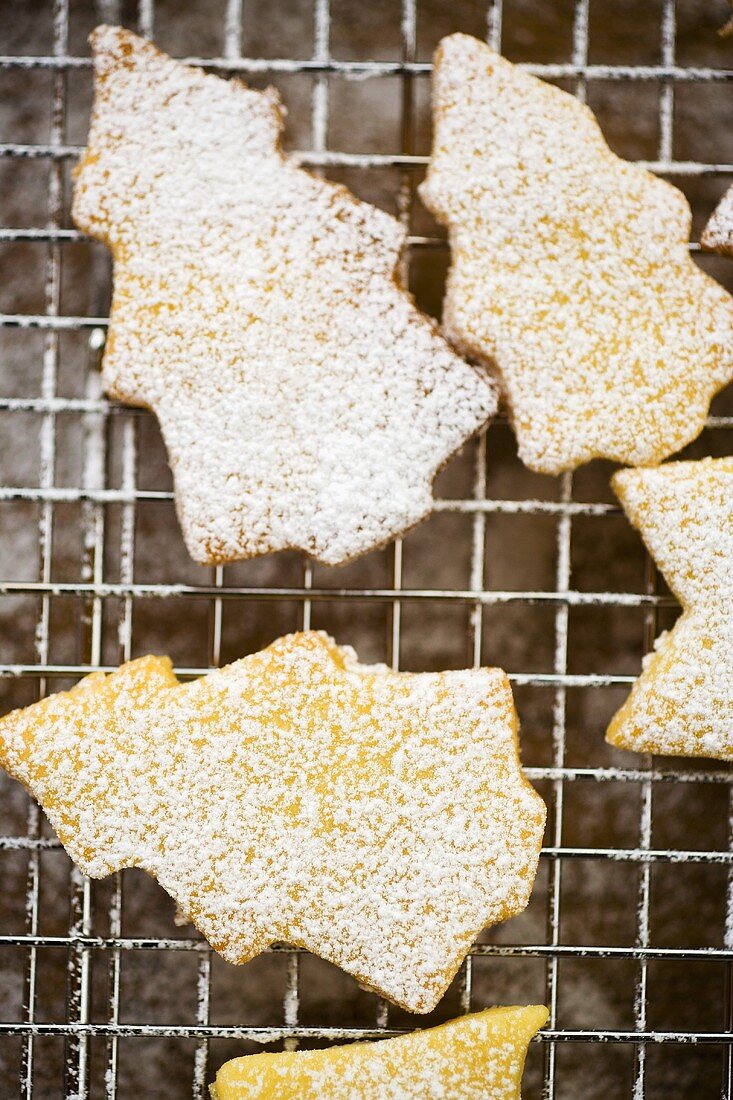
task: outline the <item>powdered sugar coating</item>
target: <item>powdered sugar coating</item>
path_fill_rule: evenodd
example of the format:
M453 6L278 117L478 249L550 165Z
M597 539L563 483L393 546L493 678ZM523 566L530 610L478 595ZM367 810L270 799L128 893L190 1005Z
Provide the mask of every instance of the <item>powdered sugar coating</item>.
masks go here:
M212 1100L263 1100L267 1097L296 1097L300 1100L517 1100L528 1043L549 1016L545 1006L502 1007L464 1016L433 1028L377 1042L279 1054L263 1053L235 1059L223 1065L211 1090Z
M609 727L607 739L616 746L637 751L733 759L733 457L669 464L654 470L625 470L614 475L613 486L633 524L639 529L646 544L685 611L672 630L657 638L654 652L645 658L643 672Z
M733 186L726 192L711 216L706 225L700 240L701 246L705 249L733 257Z
M138 866L152 873L215 948L230 962L245 962L279 939L308 948L412 1011L428 1012L446 989L479 930L526 907L536 871L545 819L545 805L524 777L518 761L516 715L506 674L496 669L403 675L357 665L353 654L319 632L287 636L266 649L192 683L179 685L166 658L146 657L129 663L110 676L95 672L73 688L0 720L0 764L27 786L43 806L67 851L84 873L99 878L121 867Z
M443 39L436 54L433 92L435 135L428 177L419 190L426 204L450 229L452 259L444 310L444 332L458 349L495 368L505 390L523 461L537 471L557 474L598 456L640 465L657 463L695 437L702 429L712 395L733 377L733 299L695 266L687 251L691 219L688 203L676 188L611 153L590 110L575 98L524 73L482 43L464 34Z
M124 402L152 407L159 418L174 475L177 507L188 549L197 562L223 562L295 546L332 565L374 548L418 522L432 509L431 483L437 470L496 410L494 384L452 353L436 329L395 281L395 267L406 236L397 220L288 162L279 148L282 112L276 91L259 92L179 64L124 29L101 26L92 35L96 81L89 146L77 173L72 215L80 228L111 245L115 261L114 297L103 371L107 391Z

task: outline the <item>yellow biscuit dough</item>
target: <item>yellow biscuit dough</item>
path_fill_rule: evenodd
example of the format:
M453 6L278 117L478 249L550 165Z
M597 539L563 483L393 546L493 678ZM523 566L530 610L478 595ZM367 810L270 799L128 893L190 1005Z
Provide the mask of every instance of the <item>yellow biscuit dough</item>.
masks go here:
M324 1049L275 1054L265 1053L237 1058L222 1066L211 1089L212 1100L407 1100L520 1100L521 1079L529 1042L549 1016L546 1007L534 1005L525 1007L497 1007L459 1018L436 1027L385 1040Z
M302 549L327 564L336 564L381 545L423 519L432 508L431 484L437 471L496 412L497 394L494 382L453 353L437 329L396 281L396 269L407 235L398 221L339 187L300 168L279 147L284 112L274 89L260 92L180 64L124 29L100 26L93 34L95 97L88 147L76 175L72 217L81 229L109 245L114 256L114 287L109 334L102 365L105 390L120 401L153 409L159 420L174 477L176 506L187 547L196 562L217 563L289 548Z
M733 457L667 464L654 470L625 470L614 475L613 486L631 521L638 530L684 611L672 630L656 639L654 651L645 658L643 672L608 728L607 741L618 747L643 752L733 759Z
M524 777L518 758L517 719L507 675L497 668L407 675L357 664L355 653L318 632L287 635L266 649L191 683L179 684L167 658L145 656L108 675L93 673L71 689L0 719L0 763L38 798L67 851L84 873L97 877L134 865L153 874L218 952L231 963L244 963L278 940L305 947L411 1011L429 1012L446 990L479 930L523 910L532 890L545 822L545 805Z
M733 377L733 299L693 263L688 250L691 214L682 192L611 152L591 111L576 98L525 73L476 39L460 34L443 39L436 54L433 93L435 133L428 175L419 192L426 204L449 229L452 257L444 308L444 331L457 348L495 370L504 389L523 461L535 471L557 474L599 456L633 465L656 464L697 436L704 425L711 397Z

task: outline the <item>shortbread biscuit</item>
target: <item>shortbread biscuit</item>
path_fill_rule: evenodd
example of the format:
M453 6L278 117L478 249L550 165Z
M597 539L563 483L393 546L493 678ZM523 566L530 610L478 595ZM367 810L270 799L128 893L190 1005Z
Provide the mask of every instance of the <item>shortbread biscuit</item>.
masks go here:
M518 760L516 714L507 676L497 669L406 675L357 665L354 653L317 632L287 636L263 651L189 684L179 685L167 658L148 657L130 662L111 675L93 673L74 687L0 720L0 764L28 787L47 813L65 848L84 873L98 878L122 867L138 866L153 874L218 952L231 963L246 962L276 940L306 947L413 1012L428 1012L444 993L479 930L523 910L531 894L545 821L545 806L524 776Z
M733 299L695 266L687 251L691 219L687 201L676 188L611 153L590 110L572 96L530 76L475 39L456 34L442 41L436 55L433 93L435 137L428 175L419 192L427 205L449 228L452 258L444 311L444 331L459 350L496 369L503 385L523 461L533 470L556 474L599 456L629 464L655 464L693 439L703 428L711 396L733 377Z
M174 476L177 511L191 557L202 563L223 562L296 547L332 565L383 544L424 518L432 507L431 484L438 469L496 411L495 383L455 355L396 280L395 269L406 235L397 220L286 159L280 148L282 110L276 91L259 92L177 63L126 30L101 26L92 35L96 81L89 145L77 172L72 216L80 228L110 245L114 258L114 294L103 372L106 391L123 402L152 408L159 419Z
M542 1005L491 1008L431 1028L384 1040L316 1050L280 1053L263 1053L233 1059L222 1066L211 1089L212 1100L270 1100L290 1098L301 1100L519 1100L522 1074L529 1042L548 1018L548 1010Z
M672 630L659 636L629 697L608 726L607 741L618 747L643 752L733 759L733 457L669 464L654 470L625 470L614 475L613 486L632 523L638 528L648 548L684 611Z
M706 250L716 252L729 257L733 257L733 188L731 186L722 198L707 223L700 240L701 246Z

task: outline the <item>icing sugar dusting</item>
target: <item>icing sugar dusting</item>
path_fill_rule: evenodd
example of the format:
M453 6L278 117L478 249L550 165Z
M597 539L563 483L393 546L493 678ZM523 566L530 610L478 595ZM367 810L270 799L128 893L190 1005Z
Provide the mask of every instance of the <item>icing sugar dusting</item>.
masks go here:
M399 674L357 665L353 654L319 632L287 636L266 649L185 686L178 683L167 658L149 657L130 662L110 676L94 672L72 689L0 719L0 764L32 790L72 858L86 874L99 878L121 867L138 866L153 874L219 953L230 962L245 962L278 940L310 949L411 1011L428 1012L445 991L479 930L523 910L531 893L544 827L546 807L520 771L516 718L509 681L498 668L426 674Z
M733 457L669 464L654 470L628 470L615 474L613 481L615 491L683 608L683 614L672 630L656 639L654 653L645 657L643 672L609 727L607 739L616 746L637 751L733 759Z
M96 81L89 145L77 173L73 213L79 227L110 245L116 262L110 333L102 368L107 391L124 402L151 407L158 415L174 475L178 513L189 552L199 562L223 562L294 546L331 565L378 546L423 519L432 507L431 483L439 467L496 411L495 385L451 352L438 332L396 282L395 268L406 237L397 220L288 162L279 148L282 114L276 91L259 92L179 64L124 29L100 26L92 35Z
M703 248L729 256L733 256L733 186L724 195L705 226L700 242Z
M521 71L478 40L462 34L444 39L436 53L433 91L435 137L428 177L419 190L426 204L450 229L452 256L444 313L444 331L458 349L495 368L504 386L524 463L539 472L558 473L599 456L630 464L655 464L693 439L702 430L711 396L733 377L733 299L691 261L688 250L691 215L682 192L611 153L591 112L575 98Z
M517 1100L528 1043L549 1016L545 1006L499 1007L462 1017L439 1026L390 1039L327 1049L277 1054L264 1053L234 1059L221 1067L211 1091L213 1100L254 1100L266 1097L297 1097L301 1100Z

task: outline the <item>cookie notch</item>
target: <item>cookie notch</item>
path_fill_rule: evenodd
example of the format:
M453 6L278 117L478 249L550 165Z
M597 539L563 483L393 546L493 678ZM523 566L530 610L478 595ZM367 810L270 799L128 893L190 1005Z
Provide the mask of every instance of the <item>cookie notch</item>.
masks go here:
M114 259L114 294L102 374L107 392L124 403L152 408L159 420L174 476L177 510L188 551L200 563L221 563L288 548L301 549L326 564L338 564L385 543L426 517L432 506L431 483L437 471L495 412L498 397L492 381L457 356L396 280L396 267L407 236L397 220L286 159L280 147L283 112L276 91L258 92L174 61L121 27L100 27L91 35L95 72L95 98L88 148L77 170L72 216L80 229L111 246Z
M96 672L71 689L0 719L0 763L38 798L68 853L84 873L99 878L124 867L139 866L155 877L212 945L228 962L244 963L278 940L301 946L330 961L411 1012L428 1012L438 1003L480 929L521 911L530 899L544 828L546 807L523 774L518 757L516 713L507 676L497 668L429 674L402 674L358 665L354 654L318 632L287 636L265 650L191 683L179 685L167 658L147 657L128 663L109 676Z
M662 634L644 661L643 672L607 730L607 740L616 747L642 752L733 759L733 498L733 457L667 464L655 470L624 470L615 475L611 484L684 611L671 631Z
M556 475L599 456L630 465L654 465L695 438L703 427L711 397L733 377L733 299L695 265L689 255L690 209L680 190L612 154L591 111L572 96L523 72L480 41L460 34L443 39L436 53L433 90L434 143L426 181L419 188L424 202L449 229L452 257L444 308L444 331L456 348L495 370L504 389L523 461L533 470Z
M302 1100L458 1100L518 1100L528 1044L550 1015L544 1005L494 1007L456 1019L438 1026L389 1039L318 1050L257 1054L233 1059L222 1066L211 1089L212 1100L264 1100L268 1096L295 1097Z

